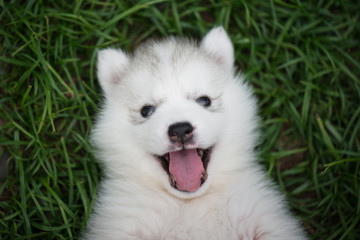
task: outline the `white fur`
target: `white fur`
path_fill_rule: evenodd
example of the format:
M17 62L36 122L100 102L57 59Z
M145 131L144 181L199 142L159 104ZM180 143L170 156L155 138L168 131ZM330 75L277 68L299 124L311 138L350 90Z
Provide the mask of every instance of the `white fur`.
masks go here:
M103 165L105 177L101 184L95 207L88 224L84 239L280 239L306 239L297 221L293 219L284 205L281 194L273 189L270 182L256 164L256 154L254 150L256 143L257 128L256 103L250 88L244 81L241 75L234 76L233 61L233 47L229 38L222 27L217 27L208 33L199 46L194 42L172 38L157 42L149 42L138 48L132 56L128 56L119 50L109 49L98 52L98 77L105 94L105 103L92 134L92 139L97 149L97 156ZM184 121L190 122L194 127L194 143L188 147L205 148L214 146L209 165L207 169L208 179L197 191L191 193L179 191L170 186L169 177L154 155L162 155L170 151L176 150L169 141L167 134L169 125ZM143 118L139 112L144 105L156 106L156 112L148 118ZM196 99L205 95L211 98L212 104L208 109L196 103Z

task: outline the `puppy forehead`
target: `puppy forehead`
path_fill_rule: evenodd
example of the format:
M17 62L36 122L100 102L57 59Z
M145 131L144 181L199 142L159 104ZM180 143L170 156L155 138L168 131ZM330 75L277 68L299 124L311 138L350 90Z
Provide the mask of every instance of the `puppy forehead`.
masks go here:
M217 66L216 61L212 59L209 55L198 47L194 42L186 41L177 41L171 39L168 41L159 43L155 42L141 47L135 51L129 70L129 79L128 83L137 89L141 86L153 90L157 88L160 90L165 88L168 93L171 89L185 91L187 90L198 91L209 85L219 84L219 82L214 81L218 76Z

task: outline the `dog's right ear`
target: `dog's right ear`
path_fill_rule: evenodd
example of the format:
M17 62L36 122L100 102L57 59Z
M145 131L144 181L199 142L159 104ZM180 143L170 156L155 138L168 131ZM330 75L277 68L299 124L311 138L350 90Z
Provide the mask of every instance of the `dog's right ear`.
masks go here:
M119 49L113 49L109 48L102 50L98 51L97 56L97 73L100 85L105 93L105 95L109 95L114 86L120 83L129 62L129 58L124 52Z

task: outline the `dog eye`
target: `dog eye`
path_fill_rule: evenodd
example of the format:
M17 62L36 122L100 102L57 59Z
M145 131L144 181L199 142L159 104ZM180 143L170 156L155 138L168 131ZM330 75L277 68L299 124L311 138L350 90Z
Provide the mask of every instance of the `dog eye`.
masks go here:
M208 97L204 96L200 97L196 100L197 103L204 107L210 107L211 105L211 101Z
M147 105L143 107L140 112L142 117L145 118L146 118L152 115L155 111L155 107Z

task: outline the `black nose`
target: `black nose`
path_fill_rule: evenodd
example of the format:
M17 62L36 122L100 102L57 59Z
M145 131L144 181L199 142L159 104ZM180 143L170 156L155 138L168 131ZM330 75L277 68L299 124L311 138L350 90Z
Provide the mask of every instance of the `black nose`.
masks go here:
M193 131L194 129L190 123L186 122L179 122L181 123L176 123L169 126L168 133L169 137L172 142L181 142L183 143L191 139L193 135Z

